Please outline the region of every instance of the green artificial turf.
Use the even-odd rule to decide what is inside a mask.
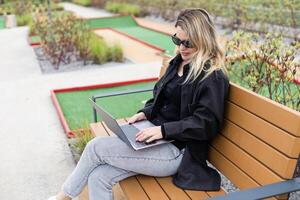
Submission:
[[[95,29],[96,28],[113,28],[121,32],[134,37],[137,39],[161,48],[165,50],[166,50],[166,54],[173,56],[175,54],[174,52],[175,46],[172,42],[170,36],[145,28],[138,26],[137,24],[131,16],[125,16],[121,17],[107,18],[92,19],[88,20],[88,22],[91,28]]]
[[[0,29],[4,29],[5,27],[5,20],[3,16],[0,16]]]
[[[123,16],[121,17],[116,17],[100,18],[90,19],[87,21],[90,27],[90,28],[94,29],[99,28],[109,28],[126,27],[137,26],[137,24],[133,19],[131,16]]]
[[[166,50],[166,53],[169,55],[173,56],[175,53],[174,54],[175,44],[172,42],[171,37],[171,36],[147,29],[142,27],[137,26],[135,27],[120,27],[116,28],[116,30],[132,36],[140,40],[148,43]]]
[[[30,36],[31,42],[32,43],[40,43],[41,42],[41,38],[38,36]]]
[[[93,95],[104,94],[117,91],[121,92],[152,87],[154,86],[155,82],[146,82],[142,83],[132,84],[129,85],[114,87],[97,89],[80,91],[62,92],[56,93],[57,98],[63,112],[65,118],[71,130],[75,130],[79,128],[85,128],[89,127],[89,124],[93,122],[93,116],[92,107],[89,100]],[[152,92],[142,92],[144,93],[139,93],[127,95],[122,95],[113,97],[109,97],[97,99],[97,104],[102,105],[104,109],[108,111],[112,116],[117,119],[131,116],[144,106],[145,101],[152,97]]]

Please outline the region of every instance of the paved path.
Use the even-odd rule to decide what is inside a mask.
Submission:
[[[70,3],[66,2],[60,4],[64,5],[63,6],[65,10],[72,11],[76,16],[84,18],[92,18],[105,17],[114,16],[114,14],[108,12],[102,9],[100,9],[92,7],[85,7]]]
[[[0,57],[1,61],[0,74],[0,89],[1,93],[0,104],[0,150],[1,154],[0,161],[0,186],[1,190],[0,195],[0,199],[29,200],[41,200],[58,191],[60,186],[67,175],[71,172],[75,165],[68,146],[65,135],[59,121],[55,110],[50,98],[50,89],[85,85],[154,77],[158,76],[160,66],[162,62],[153,62],[140,65],[132,64],[126,64],[101,68],[46,75],[42,75],[32,48],[27,43],[27,37],[28,28],[23,27],[19,28],[0,30]]]

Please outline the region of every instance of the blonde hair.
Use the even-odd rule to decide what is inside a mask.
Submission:
[[[190,64],[191,67],[184,83],[188,82],[192,82],[198,78],[202,71],[206,72],[205,76],[201,79],[204,80],[208,76],[215,70],[222,70],[227,75],[227,71],[224,64],[224,54],[217,40],[217,36],[214,24],[211,19],[207,11],[203,9],[187,9],[180,12],[176,22],[175,27],[179,26],[188,35],[189,41],[193,44],[193,48],[196,48],[196,51],[192,57]],[[206,64],[210,64],[210,66],[207,70],[205,67]]]

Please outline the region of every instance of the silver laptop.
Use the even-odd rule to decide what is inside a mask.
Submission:
[[[107,112],[100,106],[95,103],[91,98],[90,100],[91,102],[93,107],[95,108],[97,113],[102,117],[102,119],[109,129],[114,133],[123,141],[134,149],[137,150],[143,149],[171,142],[171,141],[164,140],[160,139],[161,140],[156,140],[150,143],[142,142],[137,142],[135,138],[136,138],[136,134],[142,129],[155,126],[154,124],[147,120],[140,121],[132,124],[129,124],[119,125],[115,119]]]

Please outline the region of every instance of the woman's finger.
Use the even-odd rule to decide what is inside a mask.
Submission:
[[[138,141],[142,141],[142,140],[144,136],[142,135],[144,135],[144,131],[142,130],[136,134],[136,140]]]
[[[156,135],[154,135],[152,136],[146,140],[146,143],[149,143],[155,141],[153,140],[157,140]]]

